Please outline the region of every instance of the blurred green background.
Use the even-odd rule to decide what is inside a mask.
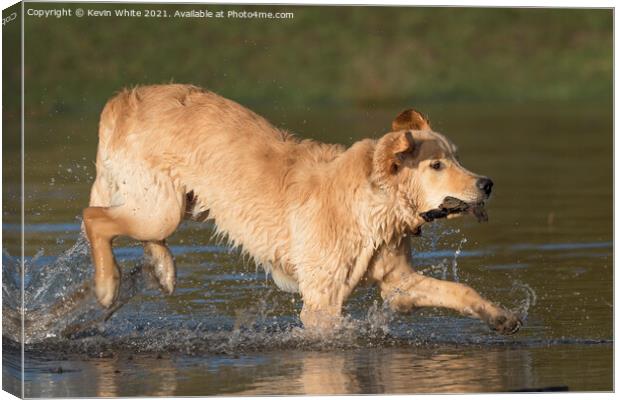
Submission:
[[[122,87],[144,83],[187,82],[203,86],[248,105],[275,106],[285,104],[287,109],[302,109],[307,105],[358,106],[444,102],[602,102],[612,105],[612,9],[558,9],[369,7],[169,5],[75,4],[49,4],[27,3],[26,8],[140,9],[183,10],[249,10],[294,12],[294,19],[243,19],[75,17],[45,19],[27,16],[25,21],[26,59],[26,103],[28,115],[98,112],[107,98]]]

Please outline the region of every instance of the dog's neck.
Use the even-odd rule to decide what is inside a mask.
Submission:
[[[408,202],[397,198],[397,195],[381,190],[369,184],[362,186],[358,192],[359,201],[352,203],[356,205],[365,202],[361,207],[356,207],[352,210],[366,240],[372,242],[374,247],[378,247],[383,244],[390,244],[399,243],[405,236],[418,236],[421,232],[421,228],[426,222],[417,212],[416,208]]]
[[[424,219],[418,215],[416,204],[412,204],[413,200],[405,198],[403,194],[378,185],[374,179],[372,166],[375,149],[375,143],[370,140],[363,140],[355,144],[343,152],[339,160],[340,165],[338,169],[339,173],[334,175],[332,184],[339,187],[347,187],[350,192],[354,193],[348,204],[343,204],[336,201],[332,202],[342,208],[343,213],[348,213],[356,222],[365,245],[372,243],[373,247],[378,247],[385,243],[399,242],[407,235],[419,232],[419,227],[425,223]],[[364,168],[358,169],[361,164]],[[346,181],[339,182],[342,178]],[[343,174],[343,170],[349,172]]]

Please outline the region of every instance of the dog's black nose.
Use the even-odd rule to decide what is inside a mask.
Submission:
[[[486,177],[482,178],[479,178],[476,183],[477,188],[487,195],[488,197],[491,193],[493,185],[493,181],[490,179]]]

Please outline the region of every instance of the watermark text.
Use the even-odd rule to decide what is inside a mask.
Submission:
[[[294,19],[295,16],[293,12],[281,12],[250,10],[227,10],[202,8],[173,10],[169,9],[136,9],[130,8],[108,9],[69,8],[45,9],[27,8],[26,15],[30,17],[41,18],[63,18],[67,17],[88,18],[110,18],[114,17],[125,18],[200,18],[207,19],[211,18],[218,19]],[[3,26],[6,22],[3,18]]]

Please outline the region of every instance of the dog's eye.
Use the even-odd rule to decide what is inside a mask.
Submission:
[[[440,161],[433,161],[430,165],[431,168],[435,170],[439,170],[443,167],[443,163]]]

